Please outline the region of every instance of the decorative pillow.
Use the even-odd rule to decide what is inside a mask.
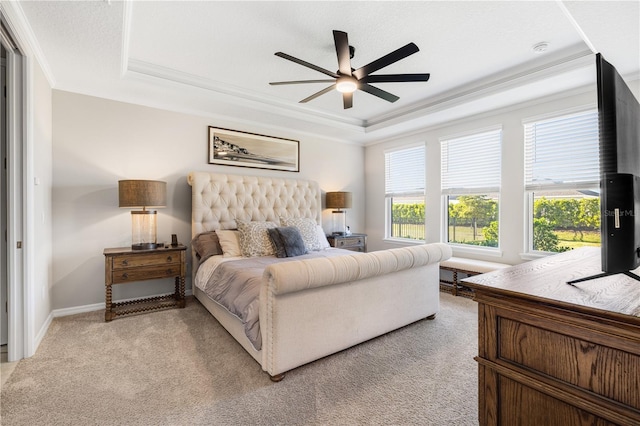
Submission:
[[[282,218],[281,216],[280,221],[282,226],[293,226],[298,228],[306,247],[307,251],[315,251],[320,250],[320,243],[318,238],[317,223],[315,220],[308,218]]]
[[[280,235],[287,257],[293,257],[302,255],[307,253],[306,247],[302,237],[298,228],[291,226],[289,227],[283,227],[275,228]]]
[[[219,241],[224,257],[231,257],[242,256],[239,239],[240,232],[236,230],[216,230],[216,234],[218,235]]]
[[[321,225],[317,225],[317,231],[320,249],[321,250],[323,250],[330,247],[330,245],[326,237],[324,230]]]
[[[276,227],[276,224],[272,222],[260,222],[254,221],[250,222],[237,220],[238,229],[240,233],[240,239],[239,237],[241,252],[244,257],[253,257],[274,255],[275,253],[273,246],[268,235],[267,229]]]
[[[276,257],[283,258],[287,257],[287,255],[284,244],[281,237],[276,227],[267,229],[269,237],[274,247]]]
[[[197,235],[192,239],[191,244],[195,251],[200,263],[204,262],[208,258],[215,255],[219,255],[224,254],[217,235],[214,231],[207,231]]]

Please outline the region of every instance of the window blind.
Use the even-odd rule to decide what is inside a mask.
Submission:
[[[409,196],[424,195],[425,189],[425,145],[410,148],[387,152],[385,154],[385,197],[400,196]]]
[[[597,109],[583,112],[524,124],[525,136],[525,189],[531,191],[540,190],[551,187],[559,189],[575,189],[599,186],[599,138]]]
[[[501,175],[501,151],[502,129],[490,131],[462,137],[441,141],[441,181],[442,193],[446,195],[477,193],[482,194],[499,192]]]

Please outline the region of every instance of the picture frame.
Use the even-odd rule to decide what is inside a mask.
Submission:
[[[263,135],[209,126],[208,130],[209,164],[277,170],[293,172],[299,172],[299,141],[277,137]]]

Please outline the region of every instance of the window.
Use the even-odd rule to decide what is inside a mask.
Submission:
[[[446,241],[450,243],[488,247],[498,247],[499,239],[499,201],[501,170],[501,150],[502,130],[498,129],[461,137],[441,141],[441,161],[442,193],[444,198]]]
[[[425,145],[398,150],[385,152],[385,193],[387,212],[386,236],[392,238],[399,238],[415,240],[425,240]]]
[[[560,252],[583,246],[600,246],[599,165],[598,117],[596,109],[542,120],[524,123],[525,139],[525,187],[528,199],[528,251],[539,252]]]

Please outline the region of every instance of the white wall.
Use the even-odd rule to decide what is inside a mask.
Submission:
[[[149,179],[167,181],[168,207],[158,210],[158,241],[168,242],[174,232],[182,243],[188,244],[190,239],[191,189],[186,179],[189,172],[198,171],[310,179],[317,181],[323,191],[347,190],[354,193],[354,206],[347,215],[353,232],[364,231],[364,197],[358,195],[364,193],[364,147],[321,139],[309,135],[255,125],[240,124],[228,118],[194,116],[61,91],[53,90],[53,282],[53,309],[75,308],[104,302],[104,248],[131,245],[131,210],[118,208],[117,183],[119,179]],[[207,126],[213,126],[300,140],[300,173],[295,173],[213,165],[208,164]],[[114,300],[156,294],[172,290],[172,280],[159,280],[114,287]],[[324,211],[325,228],[328,229],[328,211]],[[192,285],[188,277],[187,290]]]
[[[33,236],[33,291],[31,295],[34,309],[33,325],[35,338],[41,338],[43,331],[52,309],[51,304],[51,296],[53,280],[52,267],[52,202],[51,198],[52,186],[52,89],[37,62],[33,60],[32,75],[32,98],[30,103],[33,107],[32,139],[33,143],[33,182],[27,182],[33,192],[33,227],[30,231]]]
[[[443,201],[440,191],[440,139],[462,133],[478,131],[494,126],[501,126],[503,130],[502,157],[502,181],[500,201],[500,253],[498,257],[492,255],[454,248],[454,255],[512,264],[523,262],[521,255],[525,250],[525,204],[524,181],[524,131],[522,123],[524,119],[583,106],[597,107],[595,87],[580,94],[555,95],[552,99],[541,100],[486,114],[449,123],[408,136],[367,146],[365,152],[366,212],[366,231],[369,235],[368,246],[372,251],[397,246],[396,242],[384,241],[385,219],[384,176],[384,151],[391,148],[421,142],[426,144],[426,177],[427,181],[426,206],[427,242],[441,242],[441,231],[443,227]]]

